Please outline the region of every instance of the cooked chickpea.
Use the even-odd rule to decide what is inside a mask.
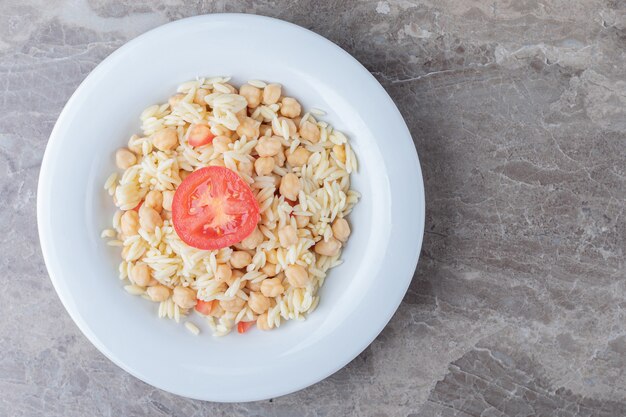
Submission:
[[[121,169],[126,169],[135,164],[137,160],[136,155],[127,148],[119,148],[116,152],[115,156],[116,162],[117,167]]]
[[[294,264],[296,265],[291,265],[285,270],[285,274],[290,285],[294,287],[301,288],[305,287],[310,282],[310,278],[308,273],[305,268],[300,265]]]
[[[135,235],[138,233],[139,225],[139,216],[137,212],[133,210],[128,210],[121,216],[120,221],[120,225],[122,233],[127,237]]]
[[[179,177],[181,180],[185,180],[185,179],[191,172],[182,169],[180,170],[179,171]]]
[[[139,210],[139,222],[142,228],[149,232],[153,232],[156,227],[162,227],[163,221],[161,217],[157,211],[150,207],[147,207],[144,203]]]
[[[209,312],[209,316],[213,317],[218,318],[224,315],[225,312],[219,303],[215,303],[210,313]]]
[[[237,128],[236,132],[240,137],[245,136],[249,139],[257,138],[259,135],[259,130],[260,122],[256,121],[256,120],[246,116],[243,121]]]
[[[278,278],[270,278],[266,279],[261,282],[261,292],[264,296],[269,297],[276,297],[284,292],[285,290],[282,284],[281,279],[277,277]]]
[[[196,293],[193,289],[181,286],[178,286],[174,288],[172,299],[176,305],[177,305],[181,308],[186,309],[193,308],[196,304]]]
[[[248,108],[255,108],[261,103],[262,93],[261,89],[248,84],[243,84],[240,88],[239,94],[245,98],[248,104]]]
[[[332,149],[336,156],[339,161],[345,163],[346,159],[346,156],[344,147],[340,145],[334,145]]]
[[[306,149],[302,147],[297,147],[294,152],[289,154],[287,158],[287,162],[293,167],[301,167],[306,164],[311,153]]]
[[[263,93],[263,101],[262,99],[263,104],[268,105],[274,104],[278,102],[282,93],[282,86],[279,84],[272,83],[274,84],[269,84],[264,88]]]
[[[240,161],[238,164],[238,169],[240,173],[250,176],[252,176],[254,167],[253,163],[249,161]]]
[[[152,190],[146,195],[144,203],[145,206],[150,207],[157,211],[159,213],[161,213],[163,206],[163,196],[161,192],[157,190]]]
[[[338,255],[341,248],[342,243],[333,237],[332,237],[327,241],[321,240],[315,245],[314,250],[317,254],[330,257]]]
[[[132,267],[131,272],[131,277],[133,282],[137,285],[144,287],[148,286],[151,280],[150,270],[147,264],[143,263],[137,263]]]
[[[278,232],[279,241],[282,247],[286,248],[296,243],[297,241],[297,233],[295,227],[288,225],[281,228]]]
[[[167,211],[171,211],[172,209],[172,204],[174,195],[174,191],[168,190],[162,192],[162,207]]]
[[[252,262],[252,256],[248,253],[244,251],[234,251],[230,258],[230,263],[232,267],[237,269],[244,268]]]
[[[238,297],[236,297],[230,300],[220,300],[219,304],[223,310],[231,312],[238,312],[243,308],[246,303],[246,301]]]
[[[238,94],[237,89],[232,85],[228,83],[222,83],[222,85],[223,85],[228,89],[230,94]]]
[[[288,173],[282,178],[281,183],[279,189],[281,195],[288,199],[292,201],[296,201],[299,193],[302,187],[299,179],[296,175],[292,173]]]
[[[256,322],[257,328],[264,331],[271,330],[271,328],[268,322],[268,318],[267,313],[262,313],[264,314],[259,315]]]
[[[257,152],[260,157],[270,157],[275,155],[282,151],[282,145],[281,140],[277,137],[267,137],[263,136],[265,137],[260,138],[255,148]]]
[[[261,314],[267,311],[270,306],[270,300],[259,292],[251,292],[249,296],[248,305],[252,311],[258,314]]]
[[[212,160],[208,163],[208,166],[219,166],[224,167],[225,165],[223,159],[217,158]]]
[[[297,130],[295,123],[290,119],[283,117],[279,117],[278,120],[278,125],[276,126],[273,124],[272,128],[275,135],[279,136],[283,136],[282,125],[282,121],[286,121],[288,128],[288,133],[290,137],[294,136]]]
[[[274,250],[266,251],[266,261],[274,264],[278,264],[277,250],[276,249],[272,249]]]
[[[204,99],[209,93],[209,91],[205,89],[198,89],[195,94],[193,103],[203,106],[207,105]]]
[[[311,217],[307,216],[296,215],[295,218],[297,227],[299,228],[303,228],[307,226],[309,224],[310,218]]]
[[[223,153],[229,150],[229,146],[227,145],[231,144],[231,140],[229,137],[223,136],[218,136],[213,139],[212,144],[215,152],[219,153]]]
[[[257,175],[262,176],[269,175],[272,171],[275,165],[275,161],[273,157],[260,157],[255,161],[254,166]]]
[[[251,291],[256,291],[256,292],[260,291],[261,283],[261,282],[246,281],[246,288],[250,290]]]
[[[280,151],[273,157],[275,162],[275,165],[280,167],[284,167],[284,166],[286,159],[284,152]]]
[[[346,242],[351,232],[348,222],[343,218],[338,218],[332,223],[332,228],[333,234],[335,238],[342,242]]]
[[[265,274],[269,277],[273,277],[277,275],[276,268],[276,264],[270,262],[266,262],[264,266],[261,268],[261,272]]]
[[[219,281],[227,282],[231,279],[232,275],[232,271],[230,267],[229,266],[224,264],[219,264],[215,272],[215,278]]]
[[[168,287],[161,285],[156,285],[148,288],[146,291],[148,295],[152,301],[159,302],[167,300],[171,296],[171,291]]]
[[[173,96],[170,97],[168,101],[169,104],[171,109],[172,109],[177,105],[184,99],[186,95],[182,93],[178,93]]]
[[[313,143],[317,143],[320,138],[320,129],[316,124],[311,122],[307,120],[302,125],[299,130],[300,136],[304,139],[309,141]]]
[[[293,98],[289,97],[284,97],[282,101],[282,105],[280,111],[282,115],[286,117],[293,118],[300,116],[301,112],[301,106],[297,100]]]
[[[246,249],[255,249],[258,245],[262,243],[264,239],[264,235],[263,234],[259,229],[258,227],[255,227],[254,231],[247,237],[241,242],[242,246]]]
[[[152,142],[155,147],[161,151],[167,151],[175,148],[178,144],[178,135],[176,129],[171,127],[155,132],[151,137]]]

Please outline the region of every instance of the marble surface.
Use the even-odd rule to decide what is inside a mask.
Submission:
[[[173,0],[89,0],[0,0],[0,283],[0,416],[244,416],[607,416],[626,416],[626,214],[626,3],[619,0],[409,0],[361,1],[221,0],[216,2]],[[223,11],[255,13],[282,18],[324,35],[354,55],[379,79],[400,108],[412,132],[424,173],[427,199],[426,234],[419,266],[401,307],[381,335],[357,359],[331,377],[303,391],[269,401],[241,404],[202,403],[165,393],[131,377],[100,354],[77,329],[55,295],[41,258],[35,220],[37,175],[47,139],[61,109],[81,80],[104,58],[129,39],[163,23],[191,15]]]

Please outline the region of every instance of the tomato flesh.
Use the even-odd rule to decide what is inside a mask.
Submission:
[[[227,168],[218,166],[212,166],[199,169],[187,176],[177,189],[174,196],[172,206],[172,220],[174,228],[181,240],[193,247],[205,250],[214,250],[223,248],[239,242],[251,234],[260,219],[258,204],[249,186],[233,171]]]
[[[198,299],[195,308],[198,312],[204,315],[209,315],[213,309],[215,302],[215,300],[209,301],[208,302],[203,300]]]
[[[238,325],[238,333],[242,334],[246,332],[249,328],[253,326],[254,322],[252,321],[248,322],[239,322]]]
[[[187,140],[189,145],[195,147],[206,145],[212,142],[215,136],[210,130],[209,126],[201,124],[194,125],[190,126]]]

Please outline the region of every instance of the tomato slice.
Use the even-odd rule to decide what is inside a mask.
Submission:
[[[238,174],[228,168],[217,166],[212,166],[199,169],[187,176],[177,189],[174,196],[172,206],[172,220],[174,228],[181,240],[193,247],[205,250],[214,250],[226,247],[241,241],[250,235],[260,219],[259,206],[249,186]]]
[[[208,125],[200,124],[194,124],[190,126],[188,136],[188,143],[190,146],[197,147],[205,145],[211,143],[215,136],[212,133]]]
[[[216,300],[208,301],[209,302],[202,300],[198,299],[195,308],[198,312],[204,315],[209,315],[213,309]]]
[[[144,202],[144,200],[142,200],[131,210],[133,210],[138,212],[140,208]]]
[[[254,322],[255,321],[252,321],[248,322],[239,322],[238,325],[238,333],[242,334],[246,332],[249,328],[253,326]]]

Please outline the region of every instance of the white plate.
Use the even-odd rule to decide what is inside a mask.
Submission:
[[[66,105],[53,130],[43,160],[38,189],[38,223],[42,249],[51,280],[67,311],[87,338],[112,361],[136,377],[159,388],[190,398],[224,402],[258,400],[283,395],[306,387],[338,371],[368,346],[384,327],[400,304],[414,272],[422,241],[424,218],[424,193],[419,163],[409,131],[393,102],[372,75],[350,55],[326,39],[300,27],[279,20],[251,15],[217,14],[180,20],[160,27],[133,40],[104,60],[84,81]],[[157,304],[128,295],[117,278],[118,248],[110,248],[99,238],[100,230],[109,227],[114,208],[102,185],[108,174],[114,170],[113,153],[139,128],[138,115],[148,105],[166,100],[179,83],[202,75],[232,75],[236,84],[254,79],[279,82],[307,108],[318,107],[329,112],[323,119],[348,135],[361,165],[358,174],[353,175],[353,186],[363,197],[350,217],[353,233],[343,254],[344,264],[331,271],[322,290],[319,308],[304,322],[289,322],[270,332],[253,331],[214,339],[206,329],[198,338],[191,335],[184,326],[156,318]]]

